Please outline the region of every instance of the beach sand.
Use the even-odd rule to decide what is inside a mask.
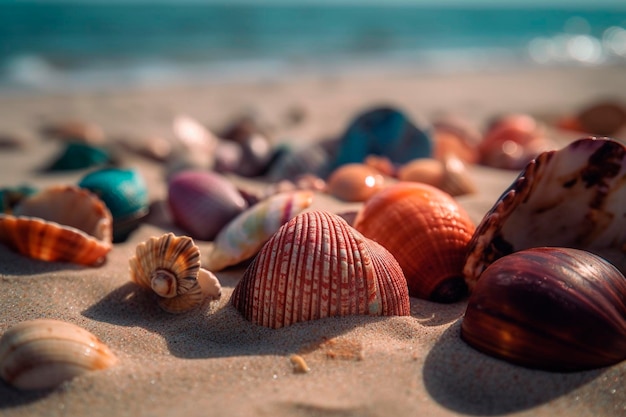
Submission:
[[[95,334],[119,356],[119,364],[107,370],[89,373],[44,392],[22,392],[0,381],[0,415],[7,416],[293,416],[405,416],[500,415],[531,416],[626,416],[626,363],[586,372],[552,373],[518,367],[476,352],[459,338],[460,323],[467,301],[446,305],[411,298],[411,317],[344,317],[301,323],[274,331],[247,322],[228,302],[245,265],[216,273],[223,287],[222,299],[185,314],[175,316],[161,311],[152,297],[129,281],[128,260],[138,243],[168,231],[185,234],[171,223],[163,211],[157,212],[124,242],[116,244],[102,267],[88,267],[31,260],[0,245],[0,333],[23,320],[52,317],[79,325]],[[252,111],[260,117],[276,142],[310,142],[340,135],[356,113],[379,104],[395,105],[412,117],[430,119],[444,113],[459,114],[483,127],[491,117],[508,112],[525,112],[549,121],[559,114],[568,114],[591,102],[608,97],[626,101],[626,72],[623,67],[540,69],[435,75],[407,73],[313,76],[282,81],[268,80],[143,89],[98,91],[58,94],[15,94],[0,96],[0,131],[22,139],[23,147],[0,153],[0,186],[29,184],[40,187],[77,182],[86,171],[55,174],[37,172],[60,150],[60,143],[40,138],[39,129],[44,123],[70,119],[99,123],[109,138],[171,137],[172,118],[185,113],[217,130],[241,113]],[[477,224],[519,173],[472,165],[470,171],[479,191],[457,198]],[[166,195],[163,165],[137,156],[124,154],[123,166],[137,168],[147,181],[151,201],[160,208]],[[359,207],[318,193],[311,208],[338,212]],[[295,373],[289,358],[292,354],[300,354],[311,369],[309,373]],[[548,133],[561,145],[582,135],[561,132],[548,126]],[[301,123],[289,123],[289,115],[295,108],[305,116]],[[263,183],[251,179],[242,183],[256,189]],[[211,243],[195,240],[203,252]]]

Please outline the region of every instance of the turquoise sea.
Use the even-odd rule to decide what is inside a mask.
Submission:
[[[458,71],[486,67],[542,65],[600,65],[626,63],[626,7],[564,6],[500,6],[488,5],[457,7],[433,2],[355,5],[337,5],[329,3],[252,3],[220,4],[201,2],[68,2],[0,1],[0,87],[34,90],[97,86],[208,81],[261,77],[271,78],[310,72],[367,71],[395,65],[418,71]]]

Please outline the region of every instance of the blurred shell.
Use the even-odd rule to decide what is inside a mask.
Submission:
[[[543,247],[520,251],[497,260],[484,271],[471,294],[461,327],[461,336],[468,344],[485,353],[523,366],[554,371],[577,371],[612,365],[626,359],[626,278],[613,266],[600,257],[585,251],[568,248]]]
[[[107,206],[113,216],[113,242],[119,242],[125,240],[130,232],[134,230],[142,219],[147,215],[149,210],[148,191],[144,180],[138,171],[130,169],[121,169],[109,168],[95,171],[88,174],[79,181],[79,186],[89,190],[98,196]]]
[[[440,117],[433,122],[434,135],[435,139],[433,157],[437,159],[442,159],[450,155],[454,155],[465,163],[474,164],[480,161],[479,144],[483,136],[479,130],[468,121],[458,116],[447,115]]]
[[[88,191],[75,186],[53,186],[24,199],[14,208],[13,215],[0,214],[0,240],[13,249],[32,258],[47,261],[64,261],[93,266],[102,264],[112,247],[112,217],[104,202]]]
[[[37,189],[32,186],[28,185],[19,185],[21,186],[4,187],[0,189],[0,212],[3,213],[11,214],[14,208],[19,202],[28,197],[36,193]]]
[[[422,182],[436,187],[454,196],[469,194],[476,192],[476,187],[464,162],[456,156],[451,154],[441,159],[427,158],[422,158],[411,161],[397,169],[397,178],[402,181]]]
[[[312,191],[297,191],[278,194],[265,199],[243,212],[226,225],[219,233],[215,239],[213,247],[206,257],[206,266],[213,271],[218,271],[241,262],[255,255],[263,245],[280,227],[312,204],[313,196]]]
[[[465,210],[448,194],[427,184],[412,182],[399,182],[384,189],[365,202],[355,218],[354,227],[365,236],[378,242],[392,253],[402,268],[406,277],[410,295],[439,302],[455,302],[466,295],[466,287],[463,279],[462,270],[467,247],[475,227]]]
[[[41,130],[44,135],[52,138],[64,140],[70,142],[78,142],[90,145],[102,145],[105,141],[105,135],[103,130],[99,125],[92,123],[80,121],[62,121],[43,126]]]
[[[385,186],[385,179],[379,171],[367,165],[361,164],[353,163],[340,166],[332,172],[327,181],[326,192],[341,200],[351,202],[360,202],[364,201],[380,190]]]
[[[216,149],[219,143],[219,138],[198,121],[187,115],[179,115],[174,118],[172,125],[175,140],[173,141],[172,152],[168,161],[167,174],[168,178],[180,171],[193,169],[204,170],[212,170],[215,165],[215,155]]]
[[[234,290],[231,301],[248,321],[271,328],[278,328],[300,322],[335,316],[360,315],[410,315],[410,309],[406,283],[401,268],[390,253],[378,244],[364,237],[336,215],[326,212],[312,211],[300,214],[283,226],[267,243],[248,268]]]
[[[6,331],[0,340],[0,377],[8,383],[22,390],[51,389],[68,380],[88,372],[109,368],[117,363],[117,358],[104,343],[99,340],[96,336],[84,329],[71,323],[48,319],[37,319],[19,323]]]
[[[254,134],[239,142],[242,150],[241,159],[233,172],[244,177],[255,177],[265,174],[268,170],[272,162],[275,155],[275,151],[271,143],[265,136],[258,134]]]
[[[102,148],[83,143],[71,142],[66,144],[61,152],[53,158],[52,162],[42,170],[51,172],[58,171],[66,171],[77,170],[110,164],[114,161],[108,151]]]
[[[432,143],[430,127],[414,124],[405,114],[391,107],[379,107],[365,112],[356,117],[350,124],[346,131],[339,141],[339,147],[332,168],[335,168],[348,163],[362,163],[368,155],[374,155],[386,156],[394,163],[404,163],[413,159],[432,156]]]
[[[170,180],[168,186],[168,203],[174,222],[194,238],[205,240],[212,240],[227,223],[247,208],[247,203],[232,182],[225,177],[217,173],[207,171],[185,170],[174,175]]]
[[[616,141],[600,138],[586,138],[575,141],[563,149],[543,153],[529,163],[519,176],[503,194],[481,221],[468,247],[468,256],[464,269],[465,278],[471,289],[487,266],[498,258],[520,250],[542,246],[573,247],[594,253],[612,262],[623,274],[626,269],[626,147]]]
[[[172,232],[158,237],[153,237],[137,246],[135,255],[129,259],[131,280],[146,289],[151,290],[158,296],[158,304],[164,310],[171,313],[180,313],[195,308],[208,298],[212,300],[221,297],[221,285],[213,273],[200,267],[200,250],[188,236],[177,237]]]
[[[269,168],[267,175],[267,179],[273,182],[285,179],[292,179],[305,174],[311,174],[319,176],[325,175],[328,170],[330,155],[327,149],[320,144],[316,143],[305,147],[295,148],[285,147],[276,160]]]
[[[591,134],[611,136],[616,134],[624,127],[626,127],[626,107],[620,103],[612,101],[604,101],[592,104],[582,110],[576,117],[578,123],[581,131]]]
[[[515,170],[523,168],[526,164],[540,153],[554,148],[554,144],[546,138],[542,128],[533,117],[523,114],[513,114],[500,117],[489,126],[479,147],[482,164],[490,167]]]

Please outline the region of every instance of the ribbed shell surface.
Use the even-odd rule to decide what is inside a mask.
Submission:
[[[467,246],[476,227],[463,208],[448,194],[434,187],[420,183],[401,182],[388,187],[365,202],[355,220],[354,227],[365,236],[379,243],[391,252],[403,269],[408,285],[410,295],[429,300],[437,288],[447,280],[452,279],[462,281],[462,271]]]
[[[231,302],[247,319],[257,324],[272,328],[278,328],[299,322],[334,316],[359,315],[410,315],[408,292],[402,270],[391,254],[381,246],[361,235],[336,214],[320,211],[311,211],[300,214],[281,227],[277,233],[263,247],[234,290]]]

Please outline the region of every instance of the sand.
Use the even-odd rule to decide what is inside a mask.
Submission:
[[[138,229],[126,242],[115,245],[104,265],[96,268],[31,260],[0,245],[0,333],[21,321],[43,317],[69,321],[94,333],[118,355],[120,364],[107,370],[89,373],[44,392],[21,392],[0,381],[0,414],[4,416],[207,416],[365,416],[422,415],[609,416],[626,415],[626,363],[586,372],[554,373],[521,368],[479,353],[460,340],[459,331],[466,300],[445,306],[411,297],[411,317],[352,317],[325,319],[273,330],[248,323],[228,302],[245,266],[217,273],[223,288],[222,299],[180,316],[162,312],[152,297],[129,282],[128,261],[138,243],[170,230],[183,235],[160,211]],[[40,138],[38,128],[48,122],[70,119],[85,120],[101,125],[110,140],[171,136],[172,117],[185,113],[217,130],[242,112],[253,111],[264,121],[276,142],[309,142],[341,134],[353,116],[363,109],[382,103],[398,106],[412,117],[429,119],[446,112],[459,114],[483,126],[494,115],[509,112],[527,112],[548,121],[560,114],[567,114],[592,101],[607,97],[626,100],[626,70],[615,67],[539,69],[456,74],[419,75],[406,72],[327,76],[309,76],[282,81],[270,80],[126,90],[90,91],[59,94],[15,94],[0,96],[0,131],[21,138],[24,147],[0,153],[0,186],[29,183],[40,187],[62,183],[76,183],[86,171],[43,175],[36,170],[50,161],[61,144]],[[473,165],[470,171],[479,191],[457,199],[477,224],[518,173]],[[138,169],[148,182],[150,200],[160,207],[166,194],[162,164],[125,154],[122,165]],[[359,208],[319,193],[312,207],[336,211]],[[289,356],[301,354],[311,371],[307,373],[295,373]],[[560,145],[579,137],[547,127],[550,134]],[[290,125],[288,114],[295,109],[304,112],[304,121]],[[252,188],[262,188],[262,182],[246,180],[241,183]],[[209,242],[196,241],[201,250],[208,250]]]

